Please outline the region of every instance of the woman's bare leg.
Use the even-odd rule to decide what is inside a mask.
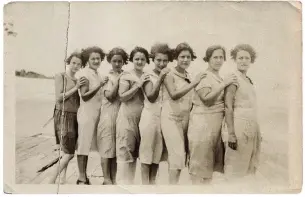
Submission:
[[[104,179],[104,180],[103,184],[106,185],[111,185],[112,183],[110,173],[110,159],[108,158],[101,158],[101,163]]]
[[[181,170],[179,169],[170,169],[169,172],[169,183],[174,185],[177,184],[178,184],[181,172]]]
[[[116,180],[117,168],[116,158],[111,158],[110,161],[110,177],[113,184],[115,185],[117,184]]]
[[[151,165],[147,164],[141,163],[141,174],[142,184],[145,185],[149,185],[150,183],[150,175]]]
[[[154,164],[154,163],[151,165],[150,174],[149,180],[150,184],[155,185],[156,183],[156,178],[159,167],[159,164]]]
[[[69,161],[75,156],[72,154],[64,154],[60,161],[59,160],[60,166],[59,164],[59,168],[58,170],[58,166],[56,166],[54,172],[49,181],[49,183],[54,184],[60,172],[61,172],[66,168],[67,168]]]
[[[87,178],[87,171],[86,173],[87,169],[88,157],[87,155],[77,155],[77,160],[79,172],[79,176],[78,180],[84,182],[86,182]]]

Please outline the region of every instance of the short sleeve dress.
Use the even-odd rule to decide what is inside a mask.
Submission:
[[[118,95],[117,93],[117,97],[111,102],[104,96],[102,101],[102,105],[100,111],[100,117],[98,125],[97,134],[97,145],[99,153],[102,158],[115,158],[116,156],[116,121],[118,113],[121,103]],[[103,93],[105,94],[105,91],[110,91],[113,87],[114,82],[120,74],[115,72],[112,69],[108,74],[109,79],[107,83],[103,89]]]
[[[141,139],[139,156],[141,163],[148,164],[159,164],[163,151],[163,139],[161,131],[161,113],[163,93],[165,88],[163,83],[160,88],[158,97],[154,103],[151,103],[145,95],[144,106],[139,124]],[[155,85],[159,77],[157,74],[152,71],[149,72],[150,80],[154,86]]]
[[[219,95],[215,99],[213,104],[209,106],[205,105],[201,100],[199,96],[198,91],[204,88],[208,88],[212,91],[219,88],[223,80],[211,72],[206,71],[207,75],[206,78],[202,79],[198,86],[195,88],[195,92],[193,100],[193,108],[191,112],[188,132],[189,146],[190,151],[189,172],[191,175],[196,176],[200,178],[212,178],[213,171],[223,172],[224,146],[222,141],[221,136],[222,125],[224,117],[224,91],[221,91]]]
[[[168,159],[169,169],[183,169],[187,163],[188,151],[187,128],[188,130],[189,117],[192,106],[192,102],[193,90],[190,91],[185,95],[181,98],[176,100],[171,99],[168,92],[165,87],[162,104],[161,117],[161,128],[167,150],[168,155]],[[174,69],[173,69],[166,75],[172,76],[174,80],[174,84],[177,89],[181,88],[191,83],[189,75],[186,71],[185,76]]]
[[[138,158],[139,154],[140,138],[139,125],[141,114],[144,104],[144,95],[142,89],[138,89],[135,95],[130,99],[121,103],[116,123],[116,154],[118,163],[125,163],[134,162]],[[134,87],[139,79],[133,71],[125,72],[120,79],[120,86],[128,86],[128,90]]]
[[[233,107],[234,113],[234,128],[235,134],[237,138],[237,150],[233,150],[227,146],[225,154],[225,164],[224,169],[226,177],[241,177],[250,174],[254,174],[258,168],[260,151],[261,147],[261,135],[259,126],[257,118],[257,112],[256,95],[254,87],[251,81],[248,77],[243,76],[242,72],[236,71],[237,81],[238,83],[236,84],[237,88],[234,99]]]
[[[80,98],[80,105],[77,116],[79,131],[79,135],[77,145],[77,155],[89,155],[90,149],[96,151],[97,149],[96,141],[97,137],[96,138],[97,132],[97,126],[99,118],[101,105],[102,105],[102,100],[103,96],[102,89],[101,87],[96,94],[88,101],[84,101]],[[87,66],[79,73],[79,77],[84,77],[88,79],[89,83],[89,91],[98,86],[100,82],[101,75],[96,71],[92,69]]]

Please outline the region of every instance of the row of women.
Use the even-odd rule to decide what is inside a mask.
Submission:
[[[175,49],[170,49],[166,43],[157,43],[151,49],[150,55],[143,47],[135,47],[129,55],[121,48],[113,48],[107,55],[98,47],[90,47],[79,53],[73,53],[66,61],[68,65],[66,71],[55,76],[56,106],[54,116],[56,139],[64,153],[59,166],[59,171],[54,172],[49,183],[55,183],[60,171],[65,175],[68,164],[76,151],[79,174],[77,184],[90,184],[87,174],[88,155],[91,150],[99,150],[104,179],[103,184],[132,184],[135,178],[136,164],[138,158],[141,164],[141,176],[143,184],[155,184],[160,161],[168,161],[169,184],[178,184],[181,170],[187,166],[193,184],[201,184],[211,181],[214,170],[230,175],[244,176],[255,173],[257,168],[260,149],[261,137],[256,115],[255,91],[251,80],[247,75],[248,68],[256,60],[256,52],[250,45],[246,44],[237,45],[230,54],[237,67],[236,71],[224,78],[220,77],[219,72],[226,58],[226,52],[224,47],[217,45],[208,48],[203,60],[208,63],[208,68],[191,79],[187,69],[196,57],[192,48],[186,43],[179,44]],[[110,72],[101,76],[97,70],[105,57],[112,66]],[[150,63],[150,57],[156,67],[150,72],[143,72],[145,65]],[[129,61],[135,66],[129,71],[123,71],[122,67]],[[176,66],[171,69],[167,68],[167,63],[176,60]],[[79,70],[79,77],[74,76]]]

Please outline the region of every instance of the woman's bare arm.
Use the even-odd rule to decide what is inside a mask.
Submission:
[[[158,98],[160,89],[163,79],[159,77],[156,83],[155,84],[155,85],[150,81],[144,84],[144,91],[146,95],[148,100],[152,103],[154,103],[156,100]]]
[[[64,80],[64,78],[62,74],[57,74],[55,77],[55,89],[56,101],[59,102],[63,102],[64,83],[63,78]],[[75,92],[77,92],[81,84],[85,84],[86,82],[86,80],[83,76],[82,78],[78,80],[77,84],[71,89],[65,92],[65,99],[67,99],[72,96]],[[65,86],[67,85],[66,83]]]
[[[234,150],[236,150],[237,146],[237,141],[234,128],[234,109],[233,107],[235,94],[237,89],[236,85],[232,84],[225,89],[225,120],[227,125],[228,133],[229,137],[228,142],[229,147],[233,149]]]
[[[170,97],[174,100],[178,100],[179,99],[185,95],[196,86],[197,86],[199,82],[193,82],[182,88],[178,90],[176,89],[174,84],[174,80],[173,76],[169,75],[167,75],[164,80],[164,84],[168,92]]]
[[[118,92],[119,94],[120,100],[123,102],[130,100],[137,92],[140,88],[140,86],[138,85],[134,85],[134,86],[130,88],[130,85],[128,85],[124,83],[120,83]]]
[[[197,91],[201,101],[206,105],[208,106],[212,106],[217,98],[225,88],[226,86],[223,82],[219,87],[215,89],[207,88],[203,88]]]

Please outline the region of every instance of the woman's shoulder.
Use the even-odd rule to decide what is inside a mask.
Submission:
[[[81,69],[76,73],[77,78],[84,77],[88,78],[87,74],[87,70],[86,67]]]
[[[170,70],[166,75],[166,77],[170,76],[168,77],[174,77],[175,75],[175,70],[173,68],[169,68]]]
[[[65,74],[64,72],[58,72],[60,73],[56,73],[54,77],[56,81],[56,78],[58,80],[63,79],[63,78]]]

